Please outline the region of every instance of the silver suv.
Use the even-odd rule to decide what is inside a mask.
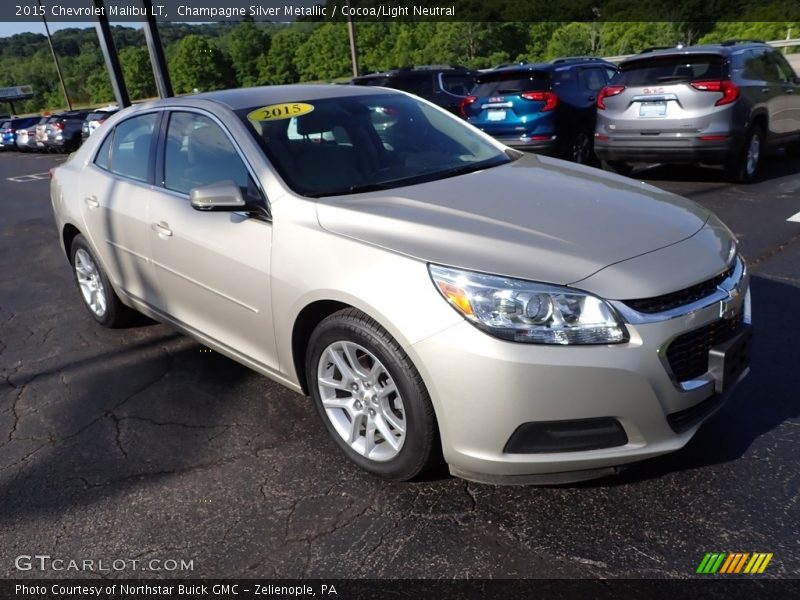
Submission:
[[[795,157],[800,149],[800,80],[782,55],[762,42],[732,40],[721,44],[647,51],[621,63],[619,72],[599,94],[595,146],[597,156],[604,161],[604,167],[622,174],[630,173],[632,162],[695,162],[724,165],[730,178],[748,183],[757,179],[766,151],[782,147]]]

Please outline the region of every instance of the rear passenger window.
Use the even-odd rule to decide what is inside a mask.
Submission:
[[[223,130],[210,118],[196,113],[186,112],[173,112],[170,117],[168,128],[164,167],[164,186],[168,189],[187,194],[194,188],[226,180],[231,180],[242,189],[243,195],[252,195],[253,186],[247,168],[236,150]]]
[[[95,158],[95,164],[105,170],[110,170],[110,153],[114,132],[113,130],[109,135],[107,135],[100,147]]]
[[[157,117],[157,113],[149,113],[128,119],[116,126],[114,130],[111,145],[109,170],[113,173],[143,182],[148,181],[148,167],[152,151],[154,132]]]
[[[465,74],[442,74],[441,77],[442,86],[449,93],[461,96],[467,96],[475,84],[475,79],[473,76]]]
[[[605,86],[605,79],[600,68],[585,68],[580,70],[579,80],[582,88],[592,91],[596,91]]]

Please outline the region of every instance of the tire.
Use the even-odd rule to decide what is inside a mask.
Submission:
[[[633,170],[633,166],[627,163],[622,162],[618,161],[607,161],[603,160],[601,163],[602,168],[607,171],[619,174],[625,176],[629,176]]]
[[[79,234],[73,240],[70,250],[70,259],[76,283],[85,307],[94,319],[103,326],[110,328],[116,328],[124,326],[130,321],[133,311],[122,303],[116,294],[99,262],[85,238]]]
[[[593,137],[587,130],[578,130],[570,136],[566,153],[566,159],[576,163],[590,166],[597,163],[593,148]]]
[[[396,341],[375,321],[356,309],[344,309],[325,318],[312,333],[306,355],[306,377],[309,392],[328,432],[345,455],[364,470],[385,479],[399,481],[411,480],[441,463],[441,449],[436,421],[429,395],[416,368]]]
[[[734,155],[726,166],[726,172],[727,178],[734,182],[741,183],[754,183],[760,179],[765,145],[764,128],[758,124],[751,127],[745,139],[745,143]]]

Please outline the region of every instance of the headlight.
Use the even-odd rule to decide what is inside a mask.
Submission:
[[[458,312],[475,325],[494,336],[511,341],[545,344],[609,344],[628,341],[627,331],[609,305],[600,298],[569,288],[542,284],[516,279],[448,268],[429,264],[430,274],[437,288]]]

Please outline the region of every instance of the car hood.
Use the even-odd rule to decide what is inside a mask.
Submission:
[[[711,214],[694,202],[634,180],[564,161],[527,154],[514,162],[482,171],[426,183],[370,193],[320,198],[316,207],[321,227],[329,231],[430,262],[466,269],[562,285],[580,281],[610,265],[681,242],[699,232]]]

